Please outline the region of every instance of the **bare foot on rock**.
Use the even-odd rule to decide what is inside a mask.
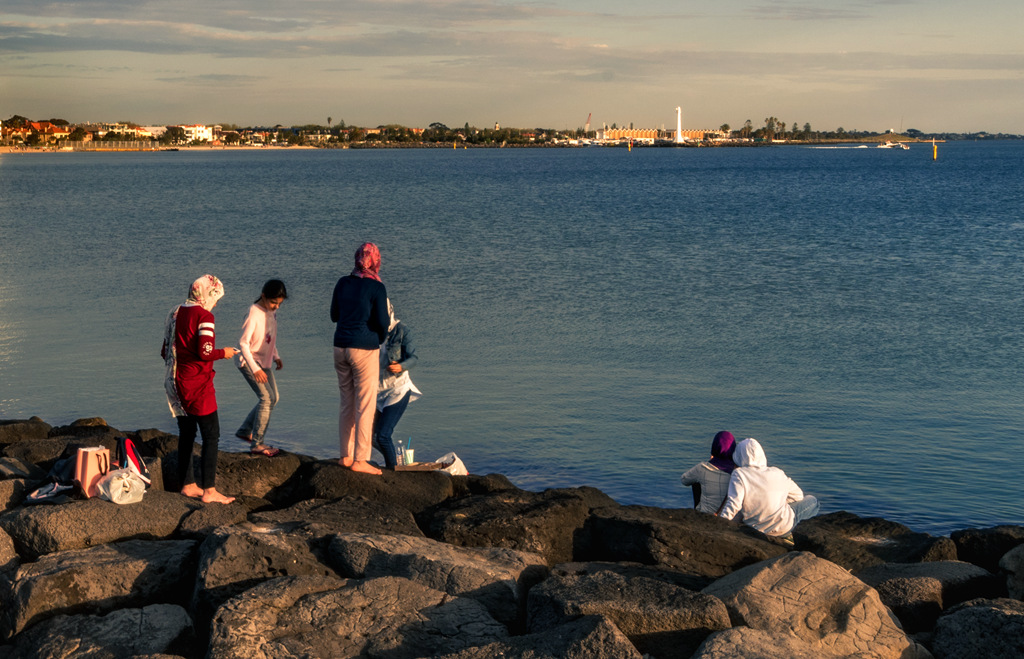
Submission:
[[[354,461],[350,468],[353,472],[365,473],[373,475],[381,475],[382,471],[365,461]]]
[[[204,494],[204,490],[194,483],[186,485],[181,489],[180,493],[185,496],[192,498],[201,498]]]
[[[215,488],[211,488],[204,491],[201,498],[204,503],[215,503],[228,504],[234,501],[236,497],[231,497],[221,494]]]
[[[354,462],[354,458],[346,456],[347,457],[343,457],[338,461],[340,465],[347,468],[351,468]]]

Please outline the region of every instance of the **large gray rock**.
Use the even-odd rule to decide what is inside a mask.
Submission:
[[[491,618],[479,603],[468,599],[456,598],[405,579],[392,577],[364,580],[343,580],[327,577],[288,577],[265,582],[225,602],[213,619],[209,659],[277,659],[288,657],[343,659],[350,657],[386,657],[390,659],[410,659],[435,655],[445,649],[455,650],[496,641],[508,635],[505,628]]]
[[[310,465],[311,474],[300,494],[302,499],[337,499],[343,497],[358,497],[405,508],[415,515],[452,497],[454,492],[451,478],[447,474],[436,472],[400,472],[386,470],[379,476],[358,473],[342,467],[335,461],[321,461]]]
[[[906,526],[880,518],[862,518],[847,512],[835,512],[806,520],[796,527],[793,532],[798,549],[809,551],[820,557],[853,571],[858,571],[870,566],[885,563],[904,563],[958,560],[956,547],[950,539],[912,531]]]
[[[217,607],[230,598],[268,579],[285,576],[336,576],[334,571],[312,551],[307,538],[283,533],[265,533],[242,525],[218,529],[209,535],[200,546],[198,567],[193,604],[197,624],[210,619]]]
[[[950,537],[956,546],[959,560],[973,563],[993,573],[998,572],[1000,559],[1013,548],[1024,543],[1024,526],[1003,525],[981,529],[967,529],[953,532]]]
[[[7,510],[15,507],[21,504],[30,490],[29,482],[23,479],[8,479],[6,480],[0,480],[0,511]]]
[[[942,610],[967,600],[982,597],[1000,597],[1006,593],[1002,579],[973,564],[959,561],[935,561],[922,563],[887,563],[866,568],[855,573],[858,578],[877,590],[883,603],[897,615],[906,631],[914,633],[931,629]]]
[[[46,472],[34,464],[18,458],[4,457],[0,459],[0,481],[10,479],[17,479],[34,482],[42,481],[46,476]]]
[[[803,640],[790,633],[770,633],[744,626],[740,626],[715,633],[709,636],[690,659],[820,659],[823,655],[821,651],[810,646]],[[850,656],[860,659],[873,659],[876,655],[870,652]]]
[[[924,657],[928,654],[907,637],[896,618],[881,602],[877,592],[836,565],[806,552],[792,552],[756,565],[748,566],[718,580],[702,592],[720,598],[726,605],[734,626],[746,626],[780,636],[793,636],[822,657],[853,656],[859,653],[870,653],[878,659]]]
[[[406,578],[433,589],[453,595],[472,598],[483,604],[494,618],[513,629],[521,628],[527,592],[547,575],[547,566],[539,555],[498,548],[459,548],[425,538],[361,534],[338,534],[330,542],[329,555],[332,563],[342,576],[357,578],[393,576]]]
[[[641,654],[615,625],[606,618],[598,616],[588,616],[546,631],[517,637],[442,655],[438,659],[558,659],[641,659]]]
[[[0,527],[0,574],[14,571],[20,563],[13,541],[9,535]]]
[[[130,540],[125,542],[79,550],[73,550],[46,555],[35,562],[22,565],[13,575],[11,596],[5,607],[5,638],[41,620],[63,614],[109,611],[118,608],[140,606],[151,603],[186,603],[181,584],[190,582],[194,577],[194,541],[146,541]]]
[[[940,617],[935,626],[932,642],[933,655],[938,659],[1018,659],[1024,655],[1024,602],[1008,599],[979,599],[969,601],[954,607]]]
[[[251,513],[249,520],[254,527],[320,538],[340,533],[366,533],[388,535],[406,535],[423,537],[423,533],[417,525],[411,512],[405,508],[388,503],[346,497],[330,501],[317,499],[300,502],[286,509]]]
[[[203,504],[180,495],[161,491],[147,490],[143,500],[135,504],[120,505],[95,498],[50,506],[33,506],[14,509],[0,515],[0,525],[12,538],[23,559],[32,561],[45,554],[73,549],[80,549],[125,539],[164,539],[172,536],[185,516]]]
[[[574,544],[593,507],[616,505],[614,501],[594,488],[549,489],[539,493],[520,490],[501,491],[487,495],[478,495],[452,501],[434,510],[426,523],[428,536],[457,546],[476,547],[503,547],[542,555],[550,565],[574,560]]]
[[[624,506],[593,510],[583,534],[585,549],[581,550],[582,560],[601,561],[632,561],[678,571],[691,576],[702,587],[712,581],[741,567],[759,562],[786,552],[787,548],[748,527],[690,509],[672,510],[640,506]]]
[[[74,657],[97,659],[129,659],[185,652],[190,656],[202,656],[196,652],[191,620],[183,607],[167,604],[154,604],[140,608],[121,609],[105,615],[88,615],[58,616],[40,623],[18,636],[11,650],[10,659],[68,659]]]
[[[22,441],[43,439],[47,437],[52,427],[41,419],[35,416],[28,420],[0,420],[0,445],[17,443]]]
[[[1019,545],[1005,554],[1000,560],[999,565],[1002,571],[1007,574],[1006,581],[1006,588],[1008,593],[1011,598],[1019,600],[1024,599],[1024,545]]]
[[[601,615],[612,621],[641,653],[655,657],[689,657],[710,633],[730,628],[729,614],[723,602],[715,597],[644,577],[626,578],[609,570],[586,576],[551,577],[530,591],[528,603],[528,628],[530,632],[539,632],[551,629],[577,618],[588,615]]]

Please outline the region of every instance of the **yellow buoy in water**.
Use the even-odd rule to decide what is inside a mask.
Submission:
[[[933,161],[937,160],[937,145],[933,137]]]

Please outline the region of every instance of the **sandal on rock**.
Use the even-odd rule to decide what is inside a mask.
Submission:
[[[265,457],[272,457],[277,456],[281,451],[277,448],[263,445],[264,446],[258,446],[250,449],[250,454],[255,455],[261,455]]]

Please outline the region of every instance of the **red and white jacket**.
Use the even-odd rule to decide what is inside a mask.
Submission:
[[[213,368],[214,361],[224,358],[224,350],[215,348],[215,326],[213,314],[200,306],[183,305],[179,309],[176,320],[174,337],[176,357],[175,386],[181,406],[188,415],[204,416],[217,411],[216,395],[213,383],[215,372]],[[166,345],[162,354],[166,357]]]

